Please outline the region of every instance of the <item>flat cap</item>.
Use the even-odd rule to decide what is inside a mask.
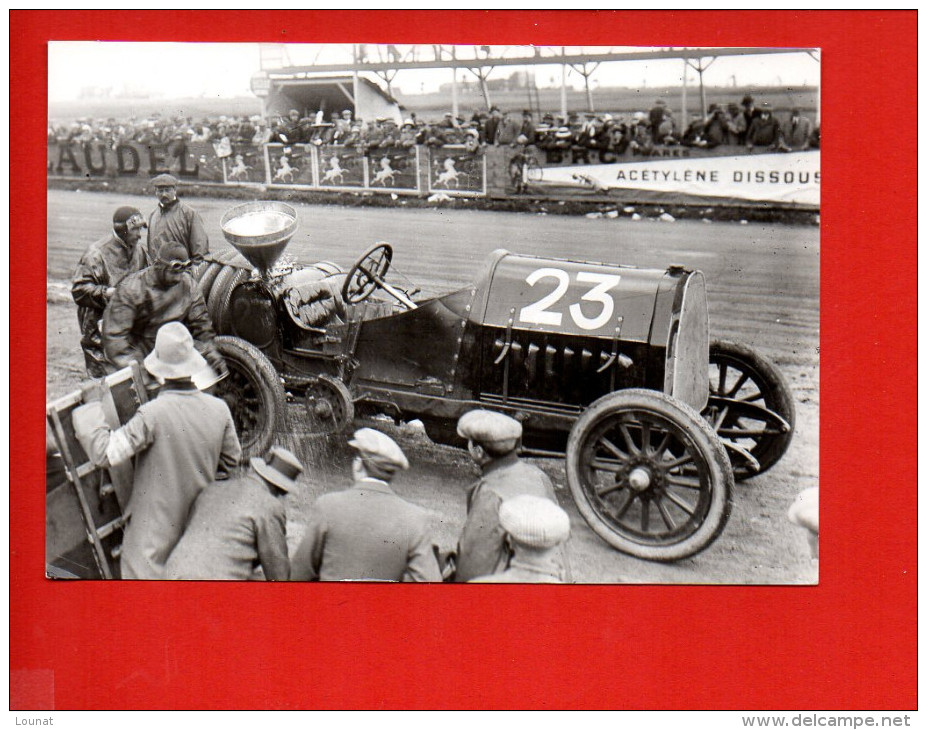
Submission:
[[[482,444],[496,444],[501,442],[518,440],[522,434],[522,426],[517,420],[503,414],[486,410],[474,410],[466,413],[459,419],[457,427],[458,436]]]
[[[400,469],[405,470],[409,468],[408,460],[398,445],[386,434],[371,428],[363,428],[356,431],[349,443],[358,453],[363,461],[372,465],[377,469],[390,473]]]
[[[161,174],[152,179],[151,183],[153,187],[167,187],[171,186],[176,187],[179,182],[173,175],[167,174]]]
[[[499,508],[499,523],[515,542],[531,547],[540,548],[551,548],[563,542],[569,537],[570,531],[569,517],[566,512],[549,499],[530,495],[521,495],[504,501]]]

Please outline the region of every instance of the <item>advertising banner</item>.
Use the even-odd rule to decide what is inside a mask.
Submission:
[[[798,152],[746,154],[731,156],[670,159],[653,158],[641,162],[553,167],[545,167],[542,172],[542,183],[575,185],[582,184],[601,189],[643,190],[711,197],[733,198],[751,201],[790,203],[820,206],[820,150]]]
[[[366,186],[366,158],[361,148],[353,146],[324,145],[317,148],[319,161],[319,173],[318,186],[323,188],[328,187],[342,188],[340,187],[361,188]]]
[[[171,173],[183,179],[222,182],[222,165],[212,146],[207,143],[189,143],[178,140],[165,143],[145,143],[127,142],[114,145],[100,141],[88,142],[68,141],[50,142],[48,146],[47,171],[49,175],[86,178],[153,177],[162,173]]]
[[[369,183],[370,189],[413,190],[418,190],[418,153],[415,147],[391,147],[368,149]]]
[[[429,192],[458,192],[485,193],[485,158],[481,151],[468,151],[463,146],[450,145],[443,147],[428,147],[429,167]]]
[[[280,144],[266,145],[270,184],[283,185],[315,185],[312,149],[304,145],[285,146]]]

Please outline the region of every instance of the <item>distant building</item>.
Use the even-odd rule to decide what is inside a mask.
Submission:
[[[391,118],[398,124],[402,123],[403,111],[398,101],[369,79],[360,76],[357,90],[358,98],[354,100],[354,84],[352,75],[311,77],[304,71],[289,71],[285,68],[267,70],[269,78],[269,88],[265,103],[265,115],[270,116],[285,116],[290,109],[297,109],[303,117],[311,116],[320,110],[324,112],[325,121],[329,120],[332,112],[340,112],[345,109],[351,110],[355,118],[371,121],[379,117]]]

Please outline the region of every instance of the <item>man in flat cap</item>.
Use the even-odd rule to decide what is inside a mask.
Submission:
[[[84,252],[73,275],[71,292],[78,309],[78,317],[81,334],[81,343],[88,375],[97,378],[103,377],[109,370],[103,349],[100,322],[107,304],[114,294],[116,285],[128,274],[138,271],[146,265],[143,252],[138,244],[146,224],[142,215],[135,207],[121,206],[114,212],[112,230],[104,237],[94,243]]]
[[[134,482],[127,510],[132,516],[125,530],[121,556],[121,577],[129,579],[163,579],[165,562],[180,538],[191,506],[199,493],[218,477],[226,477],[237,468],[242,453],[229,408],[223,400],[199,391],[192,378],[206,367],[206,362],[195,349],[192,336],[180,322],[170,322],[159,329],[153,351],[144,359],[145,369],[164,383],[156,398],[142,405],[124,426],[113,431],[107,427],[100,401],[92,401],[75,409],[72,418],[77,438],[95,466],[106,468],[135,458]]]
[[[508,568],[502,572],[476,578],[470,581],[480,583],[562,583],[557,557],[557,547],[568,539],[570,532],[569,517],[565,511],[548,499],[529,495],[521,495],[505,501],[499,506],[499,522],[505,532],[508,545],[512,555]]]
[[[116,288],[104,313],[102,331],[102,344],[107,359],[114,369],[126,367],[134,360],[141,362],[154,348],[156,336],[161,326],[169,322],[183,323],[194,339],[196,348],[214,370],[221,374],[227,372],[225,361],[213,344],[215,335],[205,302],[196,282],[187,273],[194,263],[188,256],[187,250],[180,243],[168,242],[161,247],[153,265],[125,277]]]
[[[147,246],[145,251],[149,265],[155,262],[160,248],[167,242],[176,242],[182,244],[187,253],[185,258],[197,261],[202,260],[208,252],[208,237],[203,223],[198,213],[181,201],[177,195],[178,180],[170,174],[160,174],[151,181],[159,204],[149,217]]]
[[[470,456],[482,472],[482,478],[468,491],[467,518],[458,541],[455,581],[466,582],[474,578],[504,571],[508,566],[511,555],[506,543],[504,530],[499,521],[499,510],[502,503],[517,496],[526,494],[546,499],[556,505],[557,501],[551,480],[540,469],[521,460],[517,453],[522,433],[522,425],[516,420],[503,414],[486,410],[475,410],[464,414],[458,421],[457,434],[467,440]],[[555,557],[560,579],[570,581],[570,575],[565,552],[559,548]]]
[[[266,459],[254,456],[250,461],[250,469],[239,478],[214,482],[199,494],[193,506],[184,533],[166,562],[166,578],[184,580],[249,580],[257,567],[261,567],[266,580],[286,580],[290,577],[286,538],[286,516],[282,497],[296,489],[296,480],[304,468],[293,453],[276,445],[269,452]]]
[[[306,534],[291,561],[291,580],[361,580],[417,582],[442,582],[429,528],[430,519],[426,510],[401,498],[392,490],[390,483],[397,472],[408,468],[408,461],[399,446],[385,434],[370,428],[363,428],[355,432],[350,444],[357,453],[352,463],[354,485],[346,490],[322,495],[315,502]]]

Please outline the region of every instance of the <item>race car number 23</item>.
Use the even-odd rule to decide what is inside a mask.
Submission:
[[[570,273],[564,270],[555,268],[542,268],[534,271],[526,277],[525,282],[533,288],[537,285],[540,290],[552,280],[555,282],[554,289],[535,302],[522,308],[519,314],[519,321],[555,327],[561,327],[563,312],[558,310],[558,305],[570,288]],[[582,329],[591,330],[597,329],[609,322],[614,312],[614,300],[610,292],[619,284],[620,275],[594,272],[580,271],[575,273],[575,282],[593,285],[579,297],[583,302],[590,302],[601,307],[600,311],[594,317],[587,317],[580,302],[575,302],[566,308],[573,321]]]

